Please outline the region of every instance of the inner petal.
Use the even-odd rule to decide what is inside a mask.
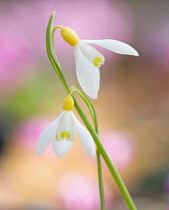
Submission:
[[[87,44],[82,42],[79,42],[79,46],[83,55],[93,64],[94,64],[94,66],[98,67],[102,66],[100,65],[103,64],[105,60],[104,56],[94,48]]]
[[[74,121],[71,116],[70,111],[66,111],[65,113],[60,120],[58,126],[56,133],[56,137],[55,140],[57,141],[66,140],[71,141],[75,141],[76,130]]]

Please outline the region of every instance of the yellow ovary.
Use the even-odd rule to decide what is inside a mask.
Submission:
[[[95,57],[93,61],[93,64],[96,66],[101,66],[99,65],[103,63],[103,62],[101,58],[99,57]]]
[[[68,111],[72,111],[74,107],[74,102],[73,98],[69,95],[64,99],[63,106],[63,110]]]
[[[74,46],[79,42],[79,38],[77,34],[72,29],[67,27],[63,27],[61,30],[61,35],[63,38],[69,45]]]

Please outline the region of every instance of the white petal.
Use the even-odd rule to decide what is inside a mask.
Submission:
[[[36,151],[38,155],[42,155],[42,154],[46,149],[49,145],[52,139],[53,140],[55,138],[56,134],[57,127],[60,119],[63,115],[65,111],[63,111],[56,119],[56,120],[51,123],[51,124],[47,126],[41,134],[38,140],[36,147]]]
[[[61,141],[65,140],[70,141],[75,141],[76,131],[75,124],[71,114],[71,111],[65,111],[64,115],[61,118],[58,125],[56,133],[56,141]]]
[[[115,52],[119,54],[124,54],[136,56],[139,56],[138,52],[132,47],[129,45],[123,42],[115,40],[105,39],[103,40],[81,40],[81,42],[85,42],[95,44],[107,49],[111,51]]]
[[[85,43],[80,41],[78,44],[80,48],[82,53],[87,59],[91,61],[92,64],[94,64],[94,59],[96,58],[100,58],[102,61],[103,62],[99,64],[103,64],[105,60],[104,56],[94,48],[89,45]],[[101,66],[99,65],[100,66],[95,66],[98,68]]]
[[[53,140],[52,143],[54,152],[55,152],[58,157],[62,157],[64,154],[68,152],[68,151],[71,147],[73,143],[73,142],[65,140],[57,141],[58,140]]]
[[[76,125],[77,131],[79,135],[81,142],[83,146],[88,153],[89,157],[94,157],[96,152],[96,149],[94,141],[91,135],[87,129],[78,121],[76,117],[73,113],[73,112],[71,113]]]
[[[78,45],[78,44],[73,47],[74,49],[75,58],[76,64],[76,72],[78,80],[82,88],[87,95],[94,99],[96,99],[97,98],[100,85],[100,74],[99,69],[94,66],[86,57],[84,57]]]

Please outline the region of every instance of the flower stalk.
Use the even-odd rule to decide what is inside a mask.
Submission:
[[[93,105],[90,100],[82,90],[75,86],[72,86],[72,91],[70,93],[71,95],[73,91],[76,91],[81,97],[85,103],[88,108],[92,118],[94,125],[95,130],[98,135],[99,130],[98,132],[98,125],[97,116]],[[105,206],[104,189],[103,180],[102,171],[102,167],[100,153],[98,149],[97,150],[96,152],[97,156],[97,162],[98,178],[99,188],[100,200],[100,204],[101,210],[105,210]]]
[[[75,106],[75,107],[86,127],[90,133],[94,140],[96,145],[99,152],[102,156],[108,167],[125,201],[127,205],[130,210],[137,210],[137,209],[125,185],[122,179],[117,170],[113,164],[102,143],[99,138],[97,131],[98,128],[94,129],[90,123],[82,109],[76,100],[74,96],[72,96],[74,100]],[[46,46],[48,57],[56,73],[61,81],[67,92],[67,93],[71,93],[71,89],[66,80],[61,69],[56,57],[54,47],[54,37],[53,24],[55,13],[52,13],[48,23],[46,35]],[[101,170],[100,166],[98,166],[98,170],[101,176]],[[99,182],[101,185],[102,178],[100,175]],[[100,156],[98,156],[98,163],[100,160]],[[103,192],[102,188],[101,186],[100,191]],[[91,104],[90,103],[89,100],[87,103]],[[90,107],[92,110],[91,106]]]

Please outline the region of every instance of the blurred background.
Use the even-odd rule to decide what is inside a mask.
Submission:
[[[45,49],[45,36],[47,23],[52,12],[56,10],[55,24],[73,28],[82,39],[104,39],[108,38],[122,41],[131,45],[139,52],[140,56],[136,57],[121,55],[96,47],[106,58],[105,65],[101,67],[101,87],[98,100],[93,101],[98,115],[100,134],[101,139],[132,195],[139,210],[169,210],[169,204],[169,67],[169,1],[159,0],[140,1],[86,0],[40,0],[0,0],[0,132],[0,210],[99,210],[99,197],[97,181],[97,171],[96,158],[90,159],[77,139],[72,149],[61,159],[56,157],[50,146],[40,158],[35,151],[37,139],[44,128],[55,119],[62,110],[62,102],[66,93],[50,64]],[[72,48],[63,41],[58,30],[55,34],[56,53],[64,73],[70,84],[78,85],[75,73],[75,66]],[[106,202],[106,210],[123,210],[127,209],[114,181],[109,172],[106,164],[102,160]]]

